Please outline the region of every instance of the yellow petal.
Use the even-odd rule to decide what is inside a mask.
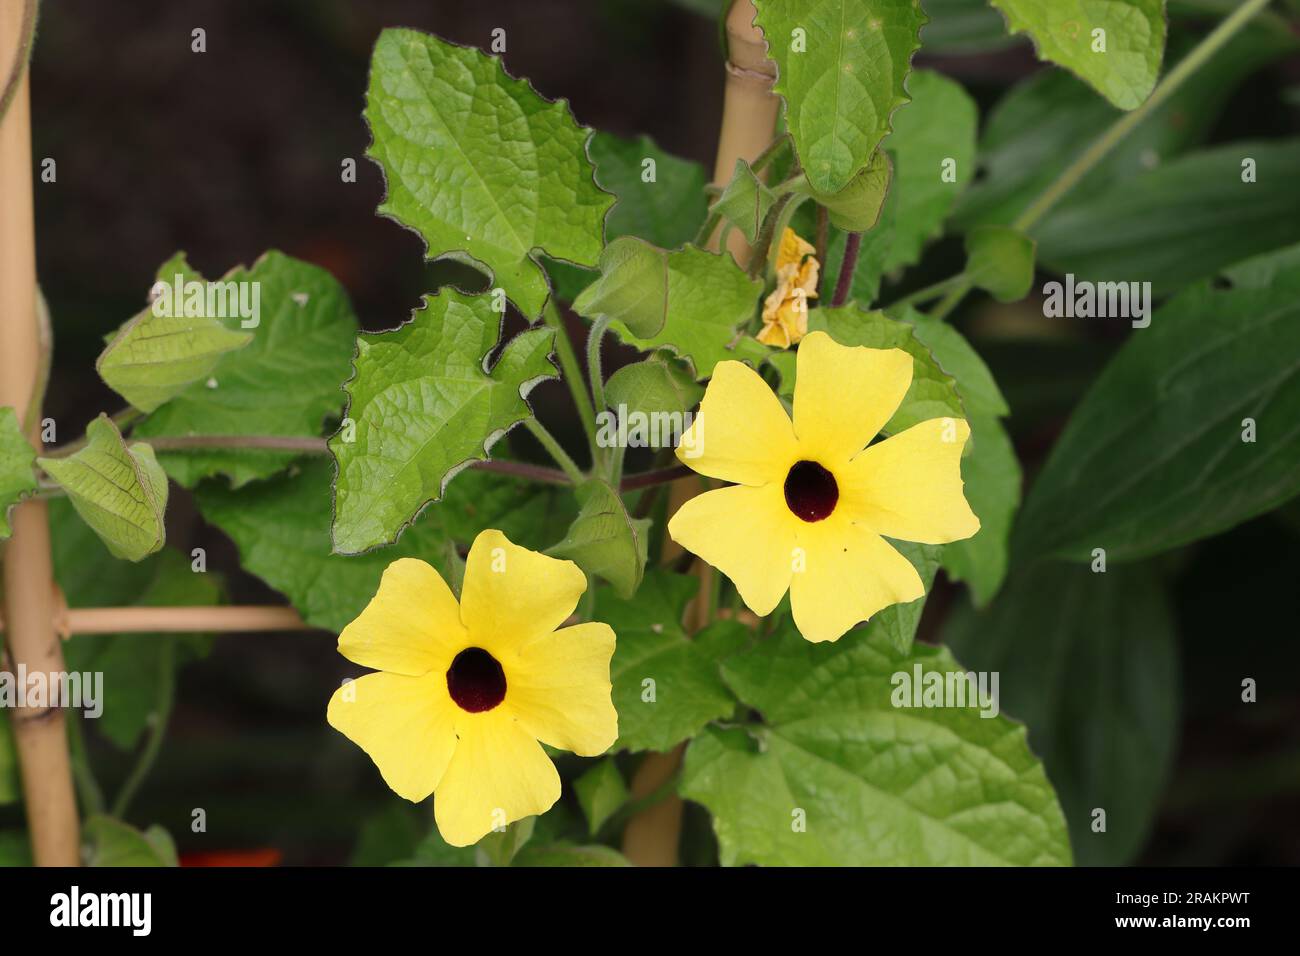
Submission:
[[[970,432],[966,420],[945,417],[922,422],[862,451],[842,473],[841,499],[856,520],[888,538],[938,545],[967,538],[979,531],[980,523],[964,497],[960,467],[962,450]]]
[[[790,420],[776,395],[754,370],[737,360],[717,363],[698,412],[676,451],[677,457],[696,472],[726,481],[755,485],[784,480],[796,450]]]
[[[818,297],[819,263],[816,258],[809,258],[804,263],[797,275],[794,285],[805,293],[807,297],[814,298]]]
[[[328,705],[327,715],[328,723],[359,746],[373,759],[387,785],[401,797],[414,802],[427,798],[439,784],[457,746],[453,726],[458,712],[447,693],[445,673],[434,673],[413,677],[380,672],[369,674],[347,683],[334,693]]]
[[[799,236],[793,229],[786,227],[783,232],[778,251],[777,266],[778,270],[790,265],[798,266],[804,256],[813,254],[815,250],[813,246]]]
[[[766,323],[757,335],[757,339],[760,343],[782,349],[786,349],[792,344],[788,333],[780,322],[774,320]]]
[[[832,471],[846,463],[878,433],[900,405],[911,382],[912,358],[900,349],[875,349],[840,345],[824,332],[814,332],[803,340],[797,354],[797,373],[793,404],[795,430],[803,456],[820,462]]]
[[[423,560],[403,558],[392,562],[384,572],[377,592],[359,616],[346,627],[339,636],[338,649],[342,655],[361,666],[411,676],[418,676],[435,669],[445,670],[454,654],[463,647],[465,634],[455,597],[437,571]]]
[[[530,639],[552,632],[572,613],[586,587],[586,577],[573,561],[556,559],[514,544],[499,530],[489,529],[480,533],[474,541],[467,559],[461,602],[461,618],[469,632],[469,644],[481,647],[502,661]]]
[[[596,756],[607,750],[617,738],[617,714],[611,699],[610,662],[615,646],[615,633],[606,623],[592,622],[564,628],[534,640],[522,648],[509,665],[507,700],[527,733],[554,747],[571,751],[581,756]]]
[[[758,615],[767,615],[774,609],[790,585],[797,519],[785,504],[783,481],[760,487],[734,486],[711,491],[687,501],[670,520],[667,530],[674,541],[724,573],[732,580],[746,605]]]
[[[786,302],[789,297],[794,279],[793,275],[781,279],[776,287],[765,299],[762,314],[762,318],[764,322],[774,321],[777,313],[781,306]]]
[[[859,622],[868,619],[878,611],[895,603],[912,601],[924,595],[924,585],[910,562],[880,537],[849,521],[832,518],[825,521],[801,524],[797,546],[804,549],[802,570],[795,570],[791,584],[791,606],[796,626],[805,639],[813,642],[834,641]]]
[[[503,826],[521,818],[546,812],[560,796],[561,786],[557,771],[540,744],[524,730],[508,708],[499,707],[467,721],[450,763],[437,788],[434,809],[437,826],[444,840],[455,847],[474,844],[495,827]]]

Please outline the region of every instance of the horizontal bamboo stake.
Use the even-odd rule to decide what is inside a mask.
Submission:
[[[272,606],[214,606],[210,607],[139,607],[58,609],[55,613],[55,631],[65,639],[76,634],[244,632],[313,630],[293,608]],[[4,620],[0,617],[0,631],[4,630]]]

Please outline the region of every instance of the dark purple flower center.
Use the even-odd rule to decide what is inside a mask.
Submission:
[[[483,648],[471,647],[462,651],[456,656],[447,672],[447,684],[449,693],[454,702],[465,711],[475,713],[491,710],[504,700],[507,684],[501,664]]]
[[[838,500],[838,487],[833,475],[819,463],[803,459],[792,466],[785,481],[784,492],[787,504],[793,514],[807,522],[815,522],[826,518],[832,513]]]

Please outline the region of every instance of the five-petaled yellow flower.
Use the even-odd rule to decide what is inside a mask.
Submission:
[[[588,757],[603,753],[617,738],[617,715],[611,700],[609,667],[616,636],[607,624],[592,622],[557,629],[574,610],[587,582],[574,562],[554,559],[511,543],[499,530],[484,530],[476,539],[468,555],[460,603],[436,570],[423,561],[403,557],[387,567],[375,598],[339,636],[339,651],[352,662],[378,670],[340,687],[328,705],[328,721],[371,755],[388,785],[400,796],[417,802],[435,793],[434,817],[445,841],[458,847],[473,844],[493,829],[524,817],[546,812],[561,795],[558,771],[538,741]]]
[[[736,360],[717,364],[695,420],[678,447],[678,457],[696,472],[736,484],[692,498],[672,518],[667,529],[674,540],[730,577],[748,607],[760,616],[771,613],[789,588],[795,625],[809,641],[832,641],[886,606],[923,597],[924,585],[911,563],[883,539],[939,544],[973,536],[980,527],[963,494],[959,458],[970,431],[964,419],[932,418],[868,447],[899,406],[912,380],[912,359],[904,350],[841,346],[824,332],[813,332],[798,348],[792,422],[779,400],[756,372]]]
[[[763,327],[756,338],[764,344],[784,349],[799,342],[807,333],[808,299],[817,297],[819,266],[814,247],[787,227],[783,233],[778,250],[776,263],[777,285],[765,300],[762,312]]]

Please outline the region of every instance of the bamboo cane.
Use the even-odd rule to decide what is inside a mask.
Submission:
[[[21,73],[0,126],[0,405],[14,407],[20,421],[28,422],[28,438],[39,448],[39,413],[38,385],[44,360],[38,327],[34,241],[29,83],[25,68]],[[46,707],[19,707],[11,713],[34,863],[40,866],[77,866],[79,859],[79,826],[62,710]],[[54,627],[55,604],[48,520],[44,501],[30,499],[13,508],[13,534],[4,551],[3,584],[8,654],[13,666],[23,665],[28,673],[58,674],[64,671],[62,648]],[[8,3],[0,13],[0,48],[13,49],[22,27],[22,4]]]
[[[723,114],[714,168],[714,185],[726,186],[740,157],[752,162],[772,142],[780,101],[773,91],[777,67],[769,58],[761,31],[753,23],[756,11],[751,0],[734,0],[727,14],[725,26],[728,47]],[[646,866],[671,866],[677,863],[684,804],[679,796],[672,794],[631,819],[623,832],[623,854],[634,864]],[[653,794],[679,770],[685,747],[681,745],[667,753],[647,755],[633,776],[631,791],[633,799]],[[699,594],[687,612],[687,627],[694,632],[707,624],[708,596],[716,570],[697,560],[694,570],[701,582]],[[698,480],[693,477],[675,481],[669,491],[669,514],[700,490]],[[741,267],[748,265],[752,249],[739,230],[732,230],[726,246]],[[675,560],[681,550],[670,540],[665,539],[664,560]],[[715,232],[710,244],[715,250],[719,232]]]

